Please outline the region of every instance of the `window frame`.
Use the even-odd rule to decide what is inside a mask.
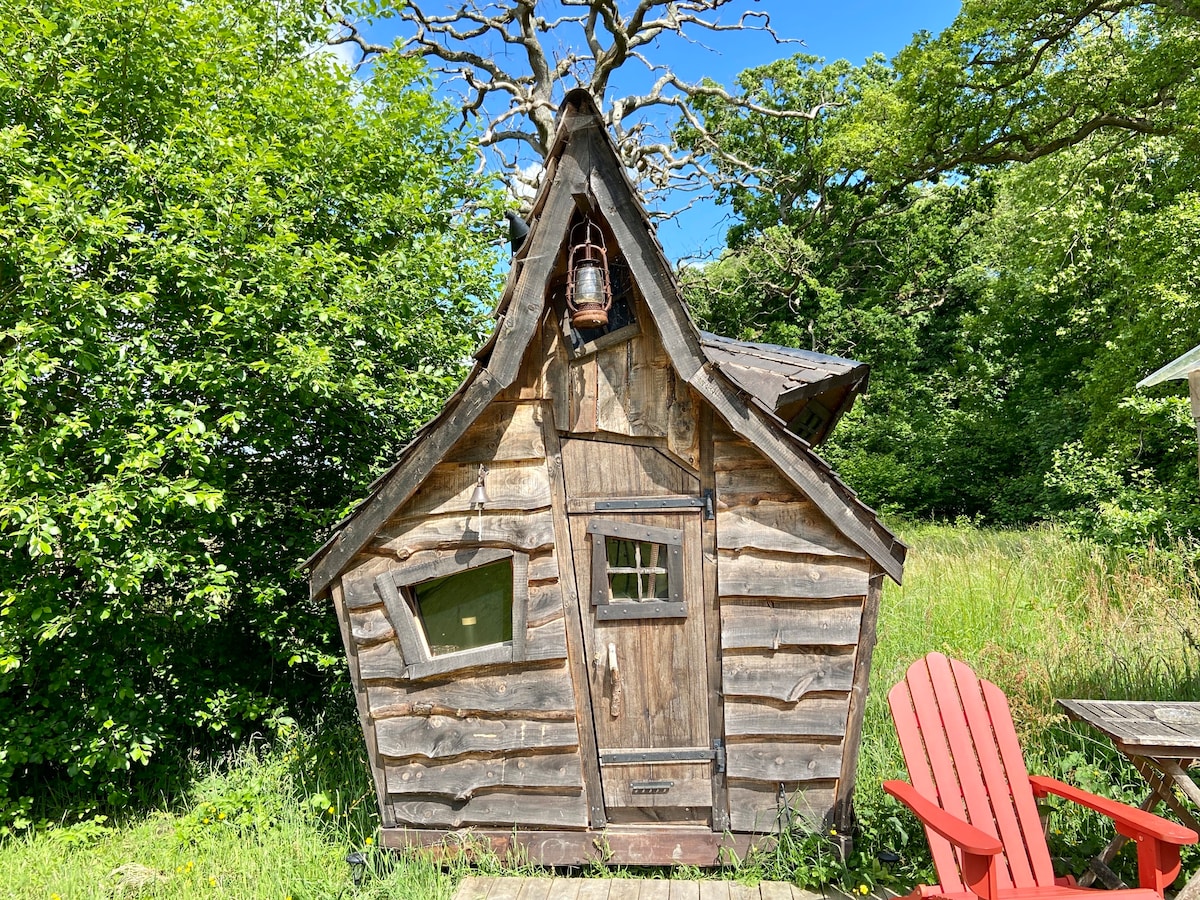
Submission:
[[[425,678],[471,667],[525,662],[526,652],[526,625],[528,605],[528,553],[509,549],[477,548],[383,573],[375,581],[396,634],[405,668],[403,677],[411,679]],[[418,618],[402,591],[420,584],[510,559],[513,580],[512,603],[512,640],[435,656],[430,652],[427,638]]]
[[[596,518],[591,518],[587,526],[587,533],[592,536],[591,603],[598,621],[616,621],[670,618],[687,618],[687,609],[683,594],[683,530]],[[661,544],[667,547],[666,565],[668,584],[668,600],[612,601],[606,541],[610,538]]]

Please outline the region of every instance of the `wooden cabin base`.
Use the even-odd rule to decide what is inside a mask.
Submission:
[[[601,831],[525,831],[474,828],[455,831],[397,828],[383,828],[381,844],[390,849],[425,848],[449,856],[489,849],[504,859],[511,856],[537,864],[551,866],[581,865],[594,862],[615,865],[679,865],[716,866],[745,856],[752,847],[770,847],[774,839],[769,835],[715,833],[704,827],[648,827],[614,826]]]

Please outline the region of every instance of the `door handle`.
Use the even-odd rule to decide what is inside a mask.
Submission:
[[[623,691],[617,655],[617,649],[615,643],[610,642],[607,647],[608,653],[608,665],[611,682],[610,715],[615,718],[621,715],[623,707]]]

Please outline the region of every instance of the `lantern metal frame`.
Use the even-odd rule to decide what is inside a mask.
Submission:
[[[573,327],[581,328],[597,328],[606,325],[613,302],[607,252],[603,233],[598,224],[589,218],[583,218],[571,228],[567,273],[567,305]],[[580,270],[588,267],[597,269],[603,292],[603,302],[589,302],[580,304],[576,298],[577,276]]]

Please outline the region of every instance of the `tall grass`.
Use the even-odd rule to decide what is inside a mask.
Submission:
[[[1053,774],[1097,792],[1137,803],[1146,792],[1139,776],[1103,738],[1065,720],[1052,704],[1055,697],[1200,699],[1200,622],[1196,572],[1179,553],[1150,552],[1135,559],[1120,558],[1051,529],[1005,533],[964,527],[917,526],[903,534],[912,547],[903,586],[885,588],[858,772],[856,853],[846,862],[835,856],[829,834],[786,834],[775,853],[755,855],[723,873],[748,880],[767,877],[817,885],[908,887],[933,877],[921,829],[878,787],[884,778],[904,777],[904,768],[886,708],[885,693],[914,659],[933,649],[965,660],[1008,692],[1031,770]],[[237,756],[194,767],[187,790],[131,809],[124,821],[97,819],[45,828],[0,843],[1,900],[110,900],[123,897],[260,900],[350,899],[447,900],[466,864],[439,865],[415,855],[392,856],[377,851],[378,821],[363,743],[348,696],[321,724],[249,743]],[[1063,807],[1050,816],[1051,845],[1062,869],[1078,871],[1112,834],[1099,817]],[[360,888],[354,887],[345,857],[351,849],[365,852],[368,870]],[[506,864],[485,854],[473,857],[488,873],[502,871]],[[881,862],[881,851],[896,852],[899,862]],[[1132,859],[1117,864],[1131,878]],[[1185,872],[1200,862],[1185,856]],[[685,869],[673,877],[699,874]]]
[[[1022,531],[992,531],[961,527],[917,526],[904,533],[911,546],[903,587],[888,584],[883,597],[858,773],[856,807],[865,830],[864,856],[884,849],[899,850],[910,864],[904,871],[910,878],[931,877],[923,838],[912,819],[900,814],[878,785],[884,778],[907,777],[886,706],[886,693],[913,660],[934,649],[969,662],[981,676],[993,681],[1007,693],[1031,772],[1048,773],[1125,802],[1139,802],[1148,790],[1132,766],[1098,733],[1068,721],[1054,703],[1055,698],[1163,699],[1200,700],[1200,612],[1197,573],[1184,547],[1168,553],[1150,547],[1144,556],[1124,557],[1051,528]],[[1112,835],[1111,826],[1093,814],[1065,806],[1054,811],[1048,833],[1061,870],[1077,873]],[[1117,865],[1132,878],[1132,861],[1127,853]],[[1184,865],[1200,863],[1188,854]]]

